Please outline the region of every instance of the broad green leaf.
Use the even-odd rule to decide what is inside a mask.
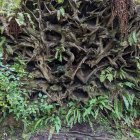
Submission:
[[[17,22],[19,26],[23,25],[27,26],[26,25],[23,13],[18,13],[18,15],[16,19],[15,19]]]

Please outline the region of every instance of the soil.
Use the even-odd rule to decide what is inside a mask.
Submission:
[[[52,140],[140,140],[136,138],[129,138],[129,136],[125,137],[127,136],[120,136],[122,135],[118,132],[113,130],[107,125],[103,125],[95,124],[93,125],[93,129],[91,129],[91,128],[88,124],[84,123],[82,124],[76,124],[74,127],[67,131],[67,129],[63,128],[63,132],[62,130],[59,134],[53,134],[51,138],[49,139]],[[41,134],[36,134],[29,139],[31,140],[49,140],[48,132],[45,132]]]
[[[73,127],[69,129],[70,128],[63,127],[59,134],[55,133],[51,136],[47,130],[46,131],[44,130],[31,135],[32,134],[24,134],[23,132],[23,128],[17,124],[17,126],[16,127],[15,123],[9,127],[8,124],[5,124],[5,126],[1,125],[0,134],[0,140],[140,140],[136,138],[129,138],[123,137],[122,139],[121,133],[117,132],[119,131],[114,130],[107,124],[103,124],[101,125],[95,122],[92,127],[88,124],[87,123],[79,124],[74,125]]]
[[[91,128],[88,124],[84,123],[82,124],[77,124],[72,128],[69,130],[66,129],[68,128],[63,128],[63,130],[58,134],[53,134],[51,139],[49,140],[113,140],[114,136],[111,131],[110,133],[109,130],[106,130],[105,126],[100,126],[94,125],[93,127],[93,131]],[[42,134],[37,134],[31,137],[30,140],[48,140],[49,138],[49,136],[47,132],[46,132]]]

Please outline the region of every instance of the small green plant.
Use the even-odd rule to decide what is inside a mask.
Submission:
[[[60,20],[62,16],[63,18],[65,15],[65,11],[63,7],[60,7],[59,11],[58,9],[57,12],[57,19]]]
[[[60,44],[62,45],[56,48],[55,59],[58,59],[61,63],[63,59],[63,57],[62,53],[65,52],[65,49],[63,44]]]
[[[111,115],[115,122],[121,120],[119,121],[123,121],[123,123],[129,125],[127,126],[131,126],[133,123],[134,118],[138,117],[137,116],[137,112],[134,106],[135,98],[134,94],[126,93],[122,94],[122,96],[121,94],[120,99],[116,98],[114,100],[113,109]]]
[[[109,80],[111,83],[115,77],[115,70],[114,72],[113,68],[109,67],[107,68],[106,69],[101,71],[100,80],[102,82],[106,81],[104,80]]]
[[[120,78],[122,80],[126,78],[126,73],[121,67],[121,69],[117,71],[117,76],[116,74],[117,78]]]
[[[82,111],[81,112],[82,108],[81,107],[76,105],[76,103],[72,102],[71,101],[68,105],[69,109],[70,108],[66,116],[66,121],[68,125],[72,127],[72,126],[78,122],[78,123],[82,122],[82,113],[81,115]]]
[[[18,12],[16,18],[15,19],[17,22],[19,26],[28,26],[28,25],[30,22],[30,26],[34,29],[32,30],[35,30],[35,27],[32,19],[29,13],[24,13],[26,12],[22,13],[24,12]],[[28,19],[29,22],[27,22],[25,19]]]
[[[13,14],[13,13],[15,10],[20,8],[21,0],[5,0],[7,1],[3,0],[0,0],[0,14],[5,14],[9,15]]]
[[[109,100],[108,96],[105,95],[103,96],[96,97],[90,100],[86,103],[83,105],[82,105],[79,103],[70,102],[68,105],[68,112],[66,116],[66,121],[68,125],[72,127],[74,124],[84,122],[88,122],[90,125],[93,119],[97,119],[98,115],[99,117],[100,112],[107,109],[107,110],[111,110],[112,108],[111,102]]]
[[[1,62],[0,64],[1,69],[0,74],[0,95],[2,112],[5,114],[7,109],[8,107],[9,109],[9,105],[7,99],[11,96],[7,93],[11,93],[13,97],[14,96],[18,93],[19,90],[17,90],[19,87],[19,83],[18,85],[19,79],[18,77],[15,77],[14,73],[13,75],[14,69],[12,68],[7,67],[9,66],[4,66]]]

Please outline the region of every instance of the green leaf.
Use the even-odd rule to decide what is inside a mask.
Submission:
[[[110,82],[113,81],[113,75],[111,74],[107,74],[107,78]]]
[[[131,128],[131,130],[135,137],[140,138],[140,130],[133,128]]]
[[[59,57],[59,61],[62,62],[62,54],[60,53]]]
[[[18,13],[18,15],[16,19],[15,19],[17,22],[19,26],[23,25],[27,26],[26,25],[23,13]]]
[[[35,131],[40,124],[42,120],[43,122],[43,118],[40,119],[39,118],[35,124],[34,129]]]
[[[58,22],[60,20],[61,14],[60,10],[57,10],[57,16]]]
[[[55,59],[58,59],[59,52],[57,50],[55,54]]]
[[[97,99],[95,98],[93,99],[91,99],[89,103],[91,104],[89,105],[95,105],[97,103]]]
[[[84,111],[83,116],[84,117],[90,114],[91,110],[92,110],[91,105],[89,108],[85,109],[85,113]]]
[[[13,51],[14,52],[11,46],[7,45],[6,49],[8,53],[9,54],[13,55]]]
[[[136,65],[137,63],[137,67],[140,71],[140,62],[138,60],[137,62]]]
[[[65,11],[63,7],[61,7],[60,10],[61,15],[64,17],[65,15]]]
[[[129,45],[132,46],[134,44],[132,34],[130,34],[128,38]]]
[[[129,102],[125,95],[121,96],[123,97],[123,100],[127,110],[129,109]]]
[[[120,101],[116,98],[115,97],[114,104],[114,110],[115,116],[119,119],[121,119],[122,107],[121,102],[118,102]]]
[[[136,44],[137,42],[137,36],[136,31],[133,31],[132,35],[134,43]]]
[[[124,82],[124,85],[129,86],[127,87],[133,88],[135,85],[133,83],[129,82]]]
[[[55,119],[55,125],[54,123],[56,131],[58,133],[59,133],[61,126],[61,121],[59,117],[57,116]]]
[[[101,74],[100,77],[100,82],[104,82],[106,78],[106,76]]]
[[[6,38],[5,37],[1,37],[0,40],[1,40],[0,44],[0,48],[3,47],[3,46],[6,42]]]
[[[77,115],[78,122],[80,123],[81,121],[81,115],[80,111]]]
[[[56,0],[57,3],[60,4],[64,2],[64,0]]]
[[[137,43],[138,42],[137,37],[136,31],[134,31],[129,35],[128,40],[130,46],[131,46]]]

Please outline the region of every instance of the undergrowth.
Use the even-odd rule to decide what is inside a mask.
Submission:
[[[25,76],[25,71],[17,69],[18,64],[14,64],[12,67],[7,65],[3,65],[0,63],[1,70],[0,73],[0,108],[2,112],[3,117],[5,117],[9,114],[13,114],[16,120],[22,121],[24,125],[24,129],[27,131],[34,131],[40,128],[49,126],[49,129],[58,132],[64,124],[70,127],[77,123],[88,122],[92,128],[92,121],[100,117],[105,117],[114,121],[116,125],[120,124],[131,126],[133,123],[134,118],[137,118],[138,112],[135,107],[136,99],[134,95],[125,93],[119,97],[121,99],[115,98],[113,105],[109,97],[109,93],[104,93],[104,95],[96,96],[87,101],[88,102],[83,103],[79,101],[70,101],[63,106],[56,103],[50,103],[52,104],[47,103],[47,95],[41,94],[43,93],[39,93],[35,100],[30,100],[30,92],[23,88],[26,84],[21,81],[22,76]]]
[[[134,119],[139,117],[139,99],[134,96],[136,95],[129,93],[124,93],[118,96],[112,101],[110,97],[110,93],[107,92],[102,95],[98,95],[90,99],[86,102],[76,101],[71,100],[66,103],[62,105],[54,102],[50,103],[47,102],[48,96],[42,93],[38,93],[36,97],[31,101],[30,94],[31,91],[26,90],[27,83],[25,83],[23,79],[26,77],[29,79],[32,78],[25,70],[26,66],[23,60],[15,59],[15,63],[11,65],[3,65],[1,61],[0,66],[0,103],[1,117],[6,118],[11,113],[17,121],[21,121],[23,123],[25,132],[34,132],[37,130],[44,128],[48,128],[52,134],[54,132],[59,132],[62,126],[66,126],[71,127],[77,123],[87,122],[92,127],[93,120],[100,120],[100,118],[105,118],[109,120],[111,125],[115,123],[115,128],[124,128],[127,126],[131,127],[134,123]],[[106,78],[111,82],[115,76],[116,77],[125,78],[122,71],[115,72],[112,68],[108,68],[101,72],[100,79],[102,83]],[[121,82],[123,83],[118,83],[118,87],[123,89],[125,87],[133,88],[135,85],[129,82]],[[138,131],[135,128],[131,130],[136,133],[136,136],[140,136]],[[2,56],[1,59],[2,61]]]
[[[135,83],[133,79],[129,81],[126,73],[122,68],[118,70],[111,67],[106,67],[106,69],[101,70],[100,77],[100,83],[106,82],[115,84],[115,88],[118,92],[114,91],[115,95],[113,97],[112,93],[104,91],[103,95],[97,95],[84,102],[72,100],[64,101],[64,104],[61,105],[55,102],[48,103],[48,99],[49,97],[44,93],[41,92],[36,94],[36,97],[32,99],[31,97],[31,91],[27,89],[29,79],[33,77],[26,72],[26,63],[18,57],[12,65],[4,65],[0,61],[0,109],[1,111],[0,116],[4,118],[11,114],[12,114],[17,121],[21,121],[24,126],[24,131],[29,132],[33,132],[43,128],[48,128],[50,131],[50,133],[56,132],[58,133],[63,126],[71,127],[77,123],[88,122],[92,129],[93,125],[93,121],[103,119],[109,120],[111,126],[119,129],[127,127],[131,128],[131,129],[135,136],[140,137],[140,131],[130,127],[134,125],[134,119],[139,118],[140,114],[139,107],[140,109],[140,99],[136,97],[136,94],[131,92],[131,89],[135,89]],[[62,62],[62,54],[65,50],[64,46],[62,45],[56,48],[55,58]],[[1,12],[7,12],[8,4],[0,2],[1,8]],[[134,32],[129,38],[129,44],[137,43]],[[137,67],[136,71],[140,71],[140,59],[138,58],[134,58]],[[6,41],[5,37],[0,37],[0,49],[2,49],[3,45]],[[57,11],[58,20],[64,13],[63,8]],[[12,4],[13,9],[12,8],[8,11],[10,12],[15,8],[19,8],[20,1],[17,1],[17,5],[13,6]],[[0,58],[2,61],[2,50],[1,50]],[[61,0],[57,2],[61,3]],[[128,88],[130,90],[124,90]]]

